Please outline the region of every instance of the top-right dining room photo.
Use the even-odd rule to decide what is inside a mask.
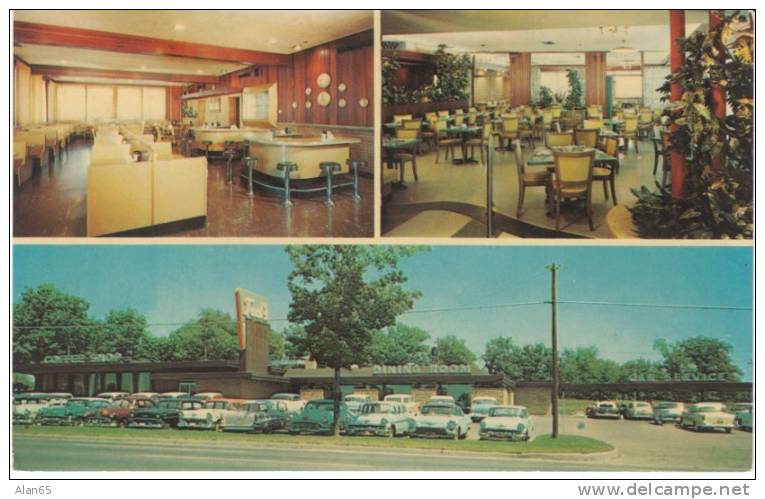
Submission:
[[[561,10],[455,11],[383,10],[381,16],[382,58],[381,235],[393,238],[483,238],[752,239],[754,230],[754,135],[754,49],[753,12],[725,10]]]

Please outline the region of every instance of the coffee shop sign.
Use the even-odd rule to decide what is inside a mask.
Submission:
[[[45,357],[42,362],[44,363],[57,364],[71,364],[89,362],[98,362],[102,363],[113,362],[119,362],[123,360],[122,354],[117,353],[111,354],[96,354],[88,355],[84,354],[66,355],[49,355]]]
[[[470,374],[470,366],[462,364],[458,365],[432,364],[424,365],[406,364],[408,365],[377,365],[373,366],[373,374],[376,375],[427,374]]]

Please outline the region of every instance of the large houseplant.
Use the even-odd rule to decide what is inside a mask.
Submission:
[[[434,79],[433,84],[424,84],[416,88],[407,88],[396,83],[396,75],[401,67],[396,51],[382,57],[382,87],[383,103],[391,105],[420,103],[433,101],[440,102],[448,102],[466,100],[472,71],[472,60],[468,54],[455,54],[447,53],[443,44],[433,53],[434,73]]]
[[[671,75],[659,90],[665,94],[662,100],[669,100],[670,83],[678,83],[683,91],[682,99],[670,104],[664,111],[665,119],[677,126],[671,133],[671,148],[685,157],[684,197],[676,199],[660,184],[654,192],[645,187],[633,191],[638,200],[631,210],[638,236],[653,238],[751,238],[753,234],[753,33],[751,15],[738,13],[727,16],[721,14],[722,22],[707,33],[696,33],[682,41],[685,63]],[[723,89],[730,112],[723,120],[718,119],[712,110],[715,87]]]
[[[578,72],[573,69],[567,69],[567,77],[569,85],[569,90],[564,103],[564,108],[571,110],[577,109],[582,107],[582,99],[583,93],[581,80]]]

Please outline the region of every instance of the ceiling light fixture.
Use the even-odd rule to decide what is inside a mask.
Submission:
[[[632,47],[626,46],[625,41],[626,40],[622,40],[622,45],[616,47],[611,50],[610,53],[615,54],[631,54],[637,52],[637,50],[636,49]]]
[[[182,31],[186,28],[184,24],[180,23],[176,23],[173,28],[175,32],[176,31]]]
[[[277,39],[273,38],[272,38],[268,40],[268,44],[271,45],[275,45],[278,41]]]
[[[297,44],[293,46],[293,50],[298,51],[302,49],[302,46],[299,44]]]

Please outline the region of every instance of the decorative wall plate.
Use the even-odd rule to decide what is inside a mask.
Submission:
[[[369,104],[369,103],[368,99],[364,98],[363,98],[359,100],[359,104],[362,108],[366,108]]]
[[[323,107],[325,107],[330,103],[331,99],[331,97],[329,93],[325,91],[322,91],[322,92],[318,94],[317,99],[318,104]]]
[[[305,94],[307,95],[311,95],[312,91],[313,90],[309,87],[308,86],[305,90]]]
[[[342,98],[341,97],[338,101],[338,106],[341,108],[345,108],[347,104],[347,103],[346,99]]]
[[[293,109],[296,109],[298,106],[297,102],[295,101],[293,101],[291,105]]]
[[[327,73],[323,73],[318,76],[316,81],[317,85],[321,88],[326,88],[330,85],[331,81],[331,76]]]
[[[340,92],[344,92],[347,88],[346,84],[344,83],[340,83],[338,86],[338,91]]]
[[[305,108],[310,109],[312,106],[312,102],[310,101],[306,101],[305,104]]]

